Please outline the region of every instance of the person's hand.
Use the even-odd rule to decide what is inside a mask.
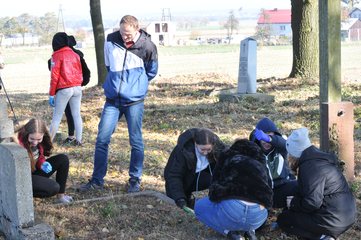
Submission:
[[[50,163],[48,162],[44,162],[41,166],[41,170],[45,172],[46,173],[48,173],[52,171],[52,167]]]
[[[183,206],[184,208],[187,204],[186,205],[186,200],[182,198],[180,200],[179,198],[176,202],[176,204],[179,208],[183,209]]]
[[[261,140],[265,142],[269,143],[271,140],[270,136],[263,132],[263,131],[256,128],[254,132],[254,135],[257,140],[261,141]]]
[[[51,107],[55,107],[55,101],[54,96],[49,96],[49,104]]]

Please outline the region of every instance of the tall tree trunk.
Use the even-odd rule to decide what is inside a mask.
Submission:
[[[293,38],[293,63],[291,72],[289,77],[296,77],[309,78],[318,77],[319,67],[319,47],[318,40],[319,42],[318,23],[318,0],[291,0],[292,9],[291,11],[292,13],[291,22]]]
[[[90,12],[92,23],[94,38],[96,55],[97,65],[98,77],[98,81],[97,85],[100,86],[105,80],[107,72],[106,70],[104,56],[104,41],[105,43],[104,29],[102,19],[101,7],[100,0],[90,0]]]

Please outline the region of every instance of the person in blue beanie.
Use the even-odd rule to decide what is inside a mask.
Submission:
[[[297,190],[297,181],[291,171],[287,159],[286,140],[285,140],[275,124],[275,123],[268,118],[265,117],[258,122],[255,129],[251,132],[250,136],[250,140],[254,142],[259,146],[260,146],[266,158],[266,161],[269,172],[271,178],[273,191],[274,192],[273,199],[273,208],[286,208],[287,196],[294,196]]]

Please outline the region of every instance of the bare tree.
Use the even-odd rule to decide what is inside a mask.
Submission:
[[[258,24],[256,28],[256,30],[255,37],[263,44],[267,39],[269,42],[271,35],[271,25],[269,21],[269,16],[265,11],[264,9],[261,9],[260,13],[260,17],[264,19],[264,22]]]
[[[233,34],[234,29],[235,30],[238,30],[239,26],[239,21],[235,16],[234,12],[232,11],[230,11],[229,16],[227,21],[224,25],[224,29],[225,27],[227,30],[228,43],[229,45]]]
[[[98,80],[97,84],[98,86],[102,85],[105,80],[107,72],[106,70],[104,56],[104,41],[105,43],[104,28],[102,18],[101,7],[100,0],[90,0],[90,11],[92,23],[94,37],[96,56],[97,62]]]
[[[40,35],[39,43],[40,45],[47,44],[51,44],[52,38],[57,28],[56,29],[57,23],[57,18],[54,12],[48,12],[43,16],[38,19],[37,20],[36,24],[35,31],[38,35]]]

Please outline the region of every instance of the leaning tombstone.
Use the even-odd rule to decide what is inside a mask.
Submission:
[[[265,102],[273,102],[275,97],[265,94],[261,93],[257,93],[257,43],[255,39],[249,37],[244,39],[240,43],[240,56],[239,61],[238,84],[237,89],[229,89],[221,90],[218,95],[220,101],[224,101],[239,102],[242,100],[247,99]]]
[[[8,141],[14,134],[13,122],[7,118],[7,113],[6,102],[0,96],[0,137],[1,141],[0,146],[0,218],[0,234],[2,233],[6,239],[15,240],[50,240],[55,239],[53,230],[48,224],[34,224],[34,213],[32,187],[31,176],[30,160],[25,149],[15,143]]]

